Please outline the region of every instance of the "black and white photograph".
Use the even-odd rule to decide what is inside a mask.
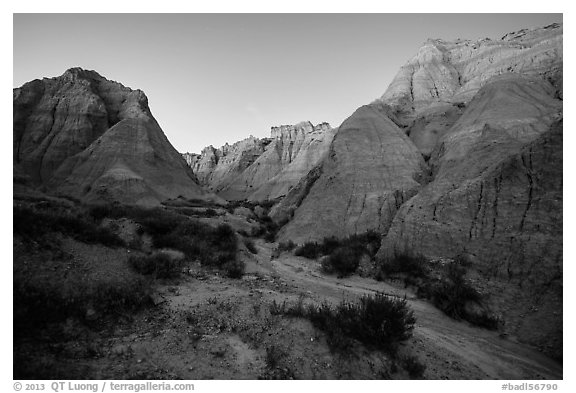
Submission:
[[[199,392],[205,380],[499,380],[498,390],[556,390],[564,378],[563,203],[563,13],[139,13],[136,6],[131,13],[13,13],[12,280],[12,352],[13,388],[68,392],[92,389],[90,381],[141,381],[140,391],[170,389]],[[135,389],[133,385],[110,382],[94,386],[100,391]],[[29,381],[72,381],[62,385],[31,385]],[[532,389],[522,381],[539,382]]]

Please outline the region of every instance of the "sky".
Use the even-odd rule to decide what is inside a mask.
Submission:
[[[457,39],[499,38],[509,32],[562,21],[562,14],[13,14],[13,87],[18,87],[31,80],[59,76],[68,68],[79,67],[96,71],[105,77],[146,93],[152,113],[175,148],[181,152],[199,152],[207,145],[218,147],[253,135],[259,137],[270,136],[270,127],[308,120],[315,124],[328,122],[336,128],[359,107],[382,95],[401,66],[411,58],[428,38]]]

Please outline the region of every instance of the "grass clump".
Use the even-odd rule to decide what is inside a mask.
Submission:
[[[266,355],[265,359],[266,363],[266,372],[261,378],[267,379],[280,380],[295,379],[295,375],[290,366],[289,361],[289,354],[286,349],[278,345],[272,345],[266,347]]]
[[[175,278],[179,276],[183,265],[183,260],[178,260],[163,253],[155,253],[157,254],[138,256],[130,256],[128,260],[129,265],[137,272],[144,275],[149,275],[155,278]]]
[[[328,304],[304,306],[301,300],[294,305],[290,306],[273,302],[270,309],[272,314],[308,318],[315,327],[326,333],[328,343],[332,350],[339,352],[346,352],[351,348],[353,340],[357,340],[367,346],[394,354],[396,353],[399,343],[411,337],[415,321],[413,313],[409,308],[405,299],[399,299],[380,293],[371,296],[365,295],[356,303],[345,301],[334,307]]]
[[[286,351],[279,347],[280,346],[272,345],[266,348],[266,365],[269,370],[274,370],[280,366],[283,360],[287,355]]]

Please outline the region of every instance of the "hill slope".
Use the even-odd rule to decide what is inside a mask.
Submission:
[[[209,196],[197,183],[192,172],[177,151],[173,148],[150,112],[146,97],[142,91],[130,89],[116,82],[107,80],[95,72],[74,68],[55,78],[32,81],[14,90],[14,138],[13,157],[15,172],[22,176],[27,175],[32,185],[42,185],[50,191],[58,192],[88,201],[111,200],[149,205],[156,204],[165,199],[181,196],[188,198],[204,198]]]

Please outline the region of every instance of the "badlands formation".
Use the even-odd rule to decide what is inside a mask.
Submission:
[[[87,202],[102,201],[115,201],[145,205],[156,205],[166,199],[181,196],[189,198],[216,199],[199,186],[193,173],[181,156],[172,146],[151,114],[145,94],[139,90],[132,90],[116,82],[107,80],[95,72],[75,68],[67,70],[61,77],[32,81],[13,91],[14,130],[13,147],[14,179],[30,186],[40,186],[51,192],[72,196]]]
[[[457,257],[467,261],[477,289],[491,301],[490,308],[504,317],[503,333],[537,346],[557,358],[562,358],[562,244],[563,26],[556,23],[542,28],[516,31],[498,39],[444,41],[429,39],[401,69],[381,97],[357,109],[336,129],[324,123],[315,126],[308,122],[272,128],[270,138],[249,138],[217,149],[209,146],[199,154],[180,154],[173,148],[152,115],[143,92],[109,81],[95,72],[74,68],[55,78],[32,81],[13,91],[14,128],[13,135],[14,187],[38,188],[48,193],[68,195],[85,202],[113,201],[151,206],[179,197],[190,200],[274,202],[269,215],[281,227],[275,241],[306,242],[376,231],[382,240],[375,264],[384,264],[397,254],[421,255],[436,261]]]
[[[271,128],[271,138],[258,139],[251,136],[232,145],[227,144],[216,150],[211,146],[205,148],[200,155],[184,154],[185,158],[202,184],[225,199],[232,200],[242,200],[247,199],[253,201],[273,200],[282,197],[325,158],[336,131],[325,122],[314,126],[309,122],[302,122],[295,125],[284,125]]]
[[[277,241],[318,241],[330,236],[342,237],[374,230],[383,236],[378,258],[381,264],[396,254],[408,253],[433,258],[465,257],[479,273],[478,287],[488,294],[499,294],[501,303],[491,306],[506,315],[507,331],[531,343],[546,344],[551,353],[561,352],[562,318],[562,225],[563,27],[558,23],[542,28],[513,32],[499,39],[445,41],[437,39],[427,41],[401,69],[380,98],[358,109],[331,135],[319,144],[323,151],[299,171],[300,181],[281,181],[286,186],[273,194],[261,186],[279,171],[280,157],[286,157],[276,146],[266,148],[265,142],[249,139],[234,145],[235,167],[227,160],[219,173],[219,152],[202,153],[194,172],[200,177],[209,172],[203,179],[210,189],[226,198],[260,200],[284,196],[271,210],[271,217],[282,226]],[[233,185],[225,176],[231,172],[242,174]],[[540,308],[528,303],[538,296]]]

